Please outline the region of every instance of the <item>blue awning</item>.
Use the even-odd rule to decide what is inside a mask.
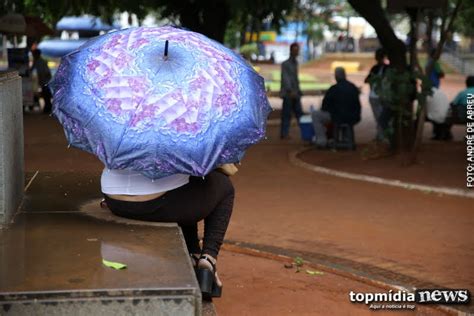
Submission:
[[[45,40],[41,42],[38,46],[44,56],[51,57],[62,57],[68,54],[78,48],[89,39],[68,40],[54,39],[48,39],[50,40]]]
[[[119,28],[117,25],[112,26],[102,21],[100,18],[92,16],[67,16],[60,19],[55,28],[60,31],[64,30],[69,31],[108,31]]]

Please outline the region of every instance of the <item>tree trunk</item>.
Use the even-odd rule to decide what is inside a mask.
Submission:
[[[349,0],[349,2],[354,9],[374,28],[381,44],[386,50],[392,66],[402,72],[406,71],[407,66],[406,57],[406,50],[405,45],[401,40],[397,38],[387,18],[386,18],[384,10],[382,9],[380,0]]]
[[[389,22],[381,5],[381,1],[367,0],[348,0],[351,5],[375,30],[381,44],[386,51],[391,65],[397,72],[402,73],[409,71],[407,65],[405,44],[395,35],[394,31]],[[405,124],[402,122],[404,114],[399,113],[395,115],[394,128],[395,126],[394,143],[397,150],[409,150],[408,142],[404,140],[409,140],[411,135],[409,134],[411,129],[410,124]],[[406,102],[406,104],[397,105],[405,112],[412,113],[412,102]],[[411,99],[407,96],[407,100]]]
[[[432,10],[430,10],[427,16],[428,20],[427,21],[426,36],[427,40],[426,41],[426,50],[428,54],[432,49],[433,47],[433,33],[434,19],[434,15]]]
[[[440,30],[440,40],[437,46],[435,54],[433,57],[434,61],[437,61],[440,57],[445,42],[448,34],[452,29],[455,20],[460,8],[462,4],[462,0],[458,0],[454,9],[451,16],[449,23],[447,22],[448,18],[448,9],[447,5],[446,5],[442,23]],[[410,160],[411,165],[416,162],[418,152],[422,142],[423,134],[426,112],[426,103],[424,99],[419,105],[420,109],[418,118],[417,123],[415,140],[411,151]],[[426,75],[430,74],[435,63],[431,63],[426,70]]]

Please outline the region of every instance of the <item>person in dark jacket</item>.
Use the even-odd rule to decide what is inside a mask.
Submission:
[[[355,85],[347,80],[344,68],[339,67],[335,69],[335,78],[337,83],[329,88],[323,99],[321,110],[312,112],[312,118],[315,135],[315,144],[319,147],[327,147],[326,125],[331,122],[337,124],[342,124],[355,125],[360,121],[361,107],[359,97],[359,90]]]
[[[52,101],[51,103],[52,95],[50,90],[47,85],[52,77],[51,72],[48,66],[46,61],[42,58],[40,49],[36,49],[32,51],[33,59],[33,64],[31,70],[36,70],[38,79],[38,82],[41,87],[41,96],[44,100],[45,104],[44,108],[43,113],[50,114],[52,109]]]

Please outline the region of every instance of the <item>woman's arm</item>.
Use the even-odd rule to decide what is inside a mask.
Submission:
[[[230,176],[234,175],[238,172],[238,168],[233,163],[231,164],[224,164],[218,167],[217,169],[228,176]]]

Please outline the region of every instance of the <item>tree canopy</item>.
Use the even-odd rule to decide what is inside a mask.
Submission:
[[[261,21],[270,18],[272,22],[279,25],[283,21],[285,14],[291,10],[294,4],[293,0],[176,0],[172,1],[162,0],[61,0],[5,0],[0,3],[0,12],[4,13],[13,12],[39,16],[46,22],[53,26],[62,16],[71,15],[90,14],[100,16],[110,22],[116,12],[127,12],[136,14],[141,21],[147,13],[154,12],[161,16],[179,21],[180,25],[208,36],[222,42],[227,27],[230,21],[234,21],[239,24],[250,21],[257,25]]]

